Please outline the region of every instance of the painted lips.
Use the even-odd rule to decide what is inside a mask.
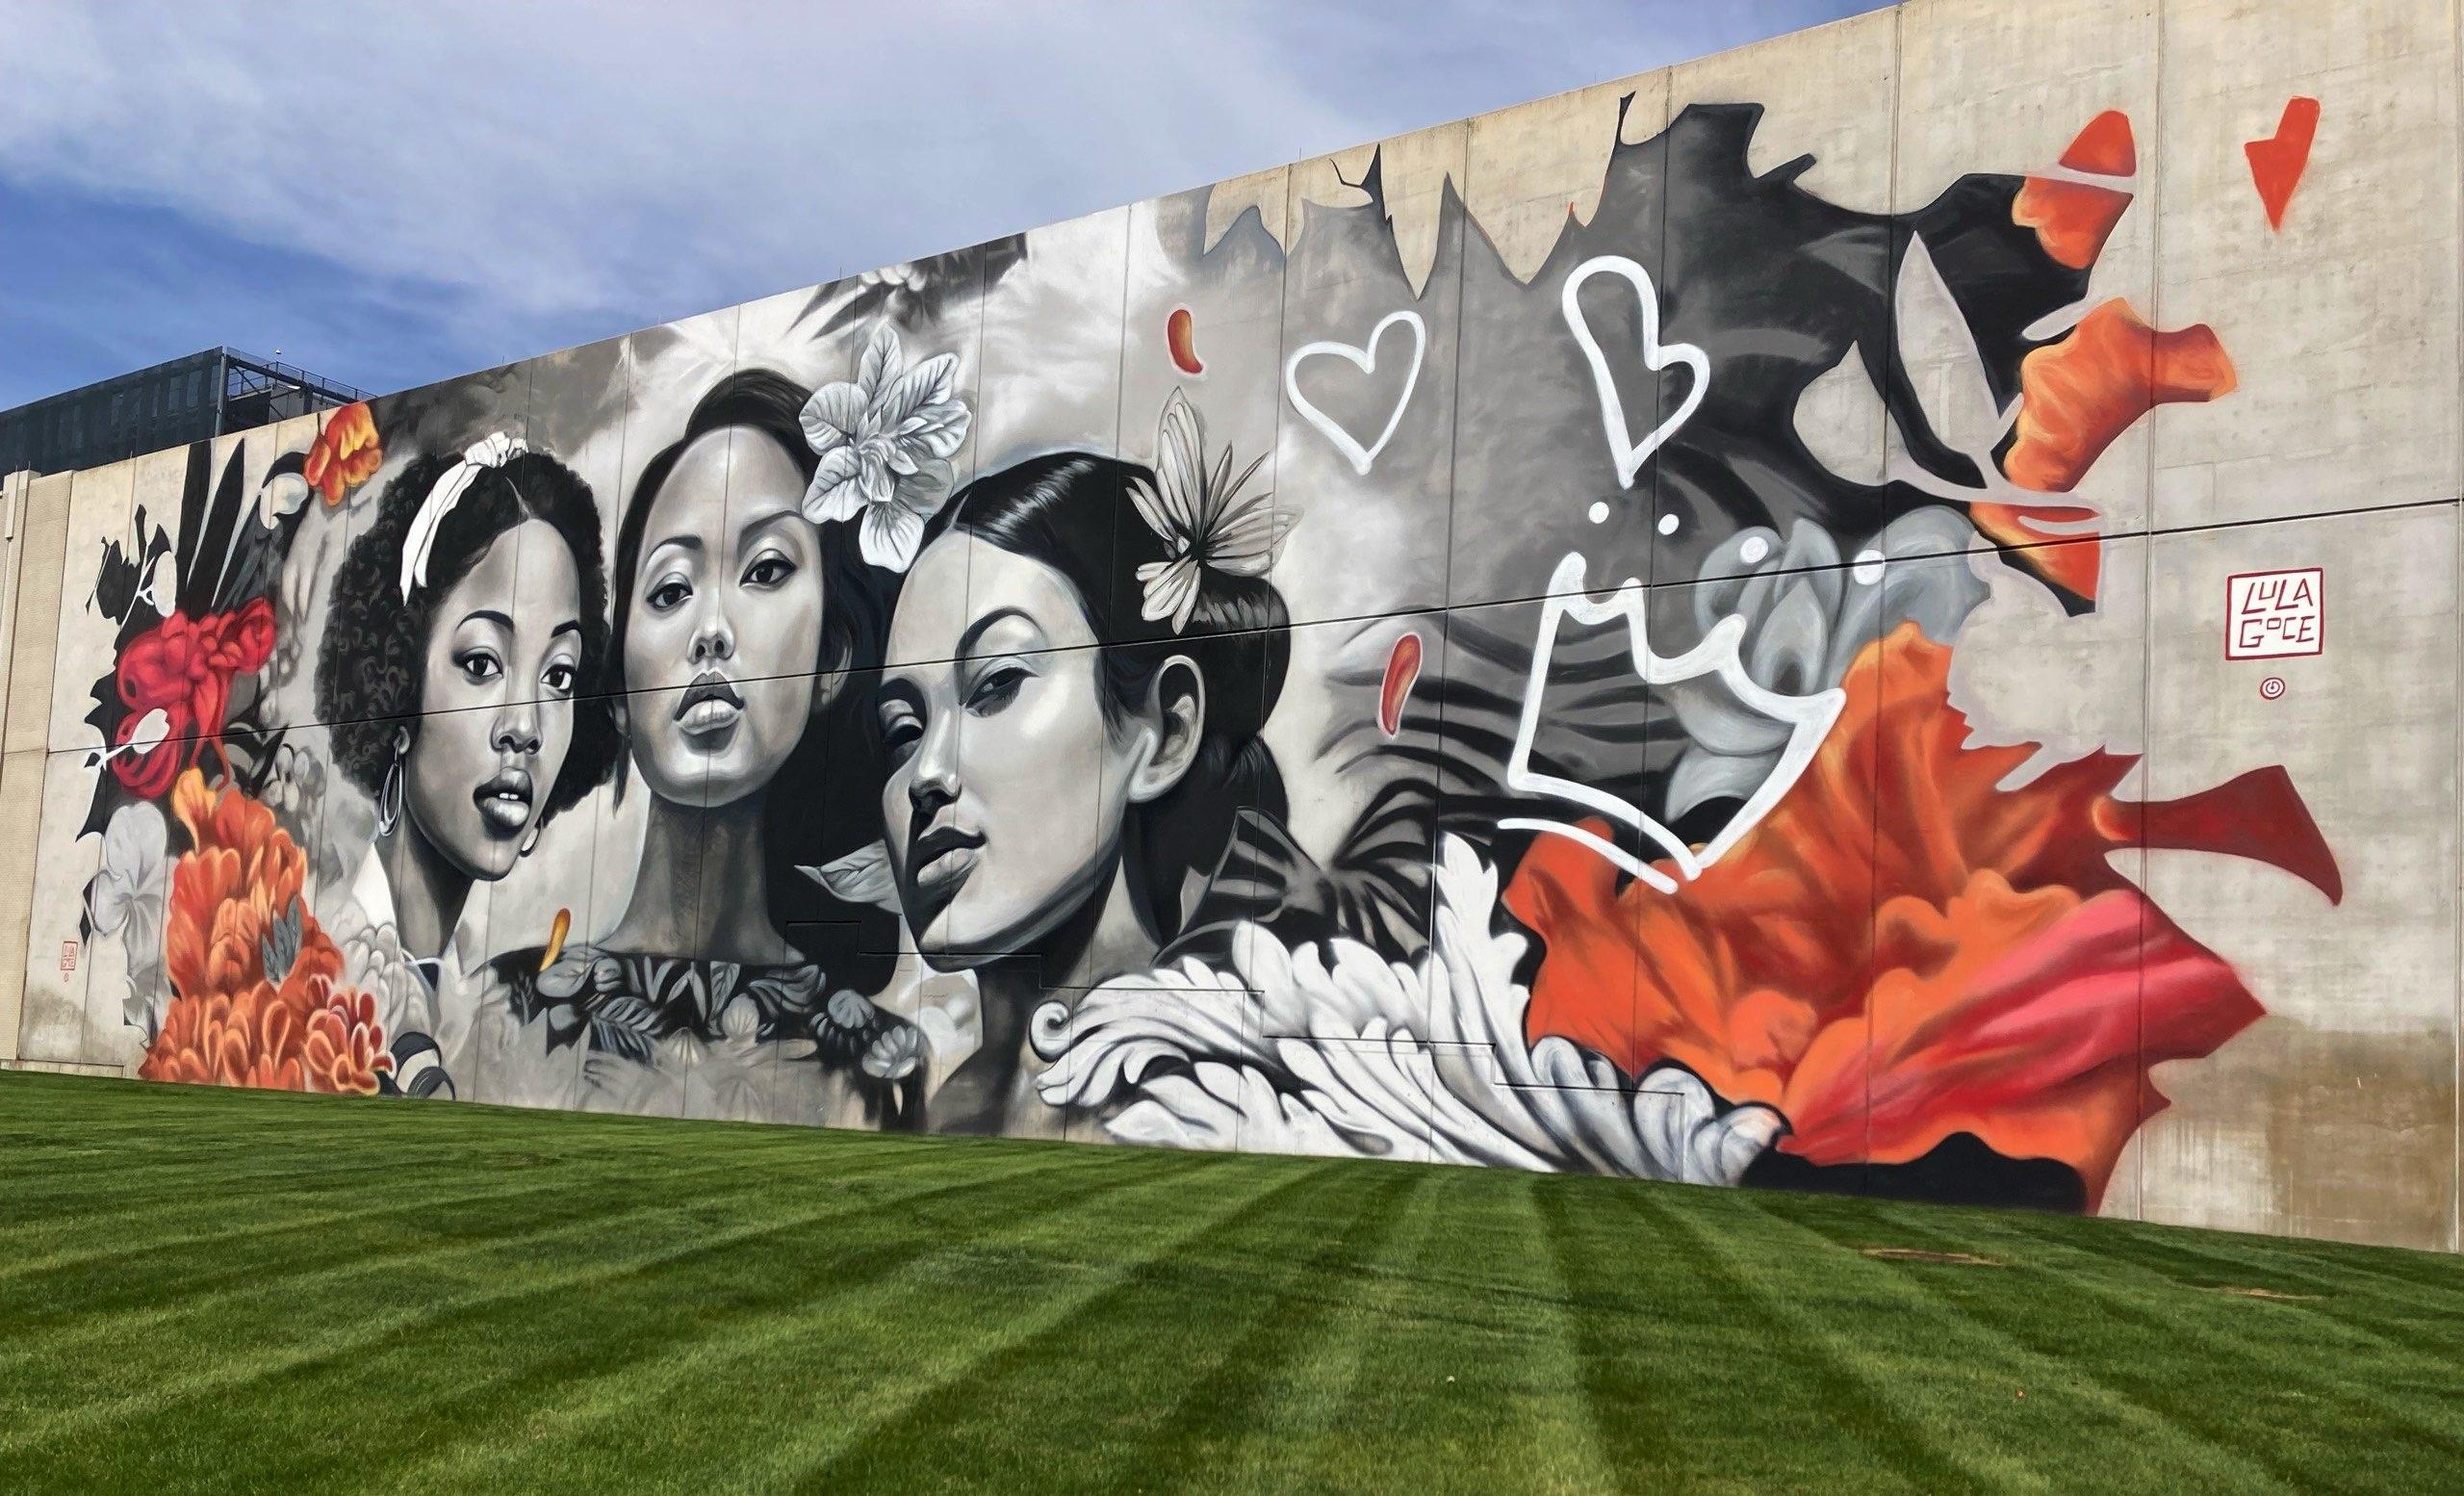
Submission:
[[[505,768],[482,783],[474,792],[474,798],[484,823],[495,835],[510,837],[521,834],[529,825],[534,798],[533,780],[527,772],[518,768]]]
[[[978,860],[976,852],[985,842],[984,836],[946,825],[926,831],[911,842],[910,877],[920,892],[930,894],[951,891],[971,872]]]
[[[718,734],[732,729],[743,712],[744,703],[728,679],[713,672],[704,672],[682,693],[674,716],[686,734],[698,736]]]

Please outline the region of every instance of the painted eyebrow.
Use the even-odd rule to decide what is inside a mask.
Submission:
[[[570,632],[578,634],[581,627],[578,619],[569,619],[557,626],[551,633],[552,638]]]
[[[760,517],[747,524],[739,540],[748,541],[784,523],[808,524],[799,508],[789,507]]]
[[[462,622],[466,624],[476,621],[493,623],[510,632],[514,627],[512,619],[504,613],[494,609],[481,609],[466,614]]]
[[[956,658],[963,658],[969,657],[985,632],[997,623],[1014,616],[1024,621],[1040,634],[1040,629],[1023,608],[1013,606],[998,608],[971,624],[962,636],[954,653]]]
[[[645,554],[646,557],[671,548],[690,550],[698,553],[706,549],[706,543],[700,535],[692,532],[682,532],[662,539],[651,547]]]

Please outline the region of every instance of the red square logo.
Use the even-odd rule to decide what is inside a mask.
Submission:
[[[2323,651],[2323,568],[2240,574],[2229,578],[2225,649],[2226,659],[2256,659],[2321,655]]]

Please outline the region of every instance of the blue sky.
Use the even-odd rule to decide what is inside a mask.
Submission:
[[[426,0],[420,4],[0,1],[0,407],[225,342],[378,391],[401,388],[1659,65],[1876,8],[1880,0],[834,0],[799,6],[723,0],[683,7],[640,0]]]

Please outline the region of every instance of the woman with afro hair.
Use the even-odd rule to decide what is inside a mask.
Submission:
[[[543,827],[606,779],[620,747],[611,711],[590,686],[604,673],[609,635],[600,518],[591,488],[557,459],[500,433],[459,452],[420,457],[388,483],[372,525],[351,545],[336,581],[316,672],[317,704],[339,773],[375,801],[375,835],[348,890],[374,932],[387,926],[419,982],[379,989],[398,1086],[412,1095],[451,1095],[474,1013],[455,996],[485,952],[462,949],[456,934],[475,883],[500,880],[536,845]]]

